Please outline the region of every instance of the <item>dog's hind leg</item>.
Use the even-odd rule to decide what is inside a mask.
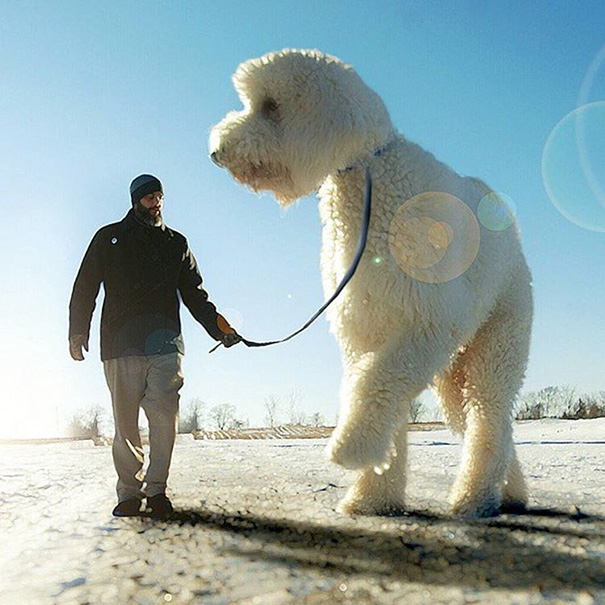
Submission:
[[[463,367],[463,363],[464,351],[460,351],[451,366],[440,374],[435,380],[435,391],[439,398],[440,407],[445,417],[447,423],[455,433],[463,435],[466,427],[466,419],[464,405],[464,392],[466,377]]]
[[[394,437],[393,444],[394,450],[388,468],[379,468],[369,467],[361,470],[355,482],[338,506],[339,511],[346,514],[377,515],[395,515],[404,512],[405,504],[406,473],[407,457],[407,418],[404,418]]]
[[[463,391],[465,422],[463,457],[460,471],[452,492],[451,498],[454,512],[467,517],[497,515],[503,500],[506,506],[523,506],[526,500],[525,483],[515,454],[512,433],[512,417],[514,401],[521,387],[528,355],[531,320],[531,300],[529,291],[521,290],[500,303],[466,349],[462,358],[465,381]]]

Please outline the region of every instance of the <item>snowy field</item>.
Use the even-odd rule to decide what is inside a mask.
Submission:
[[[169,520],[113,519],[114,479],[110,447],[95,447],[89,442],[0,445],[0,528],[2,532],[0,602],[9,604],[186,603],[421,603],[605,603],[605,419],[585,421],[533,421],[516,425],[515,437],[531,491],[530,512],[465,523],[448,515],[446,500],[460,457],[460,441],[445,430],[411,433],[409,496],[410,513],[401,517],[345,518],[334,510],[354,475],[329,463],[323,455],[325,440],[239,441],[178,441],[169,485],[177,513]]]

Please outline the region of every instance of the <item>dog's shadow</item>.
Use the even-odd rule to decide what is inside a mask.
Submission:
[[[398,524],[389,523],[389,529],[330,525],[324,517],[320,524],[289,519],[277,519],[245,513],[233,513],[202,510],[178,510],[162,521],[170,525],[185,525],[219,530],[248,538],[240,547],[237,540],[231,541],[226,549],[231,554],[289,565],[353,574],[384,574],[395,580],[419,582],[436,585],[456,585],[478,588],[488,587],[509,589],[535,587],[546,590],[605,588],[605,517],[561,510],[536,508],[485,520],[465,521],[420,510],[410,512],[398,518]]]

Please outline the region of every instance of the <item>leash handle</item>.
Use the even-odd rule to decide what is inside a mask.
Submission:
[[[284,338],[271,341],[258,342],[249,340],[242,338],[242,342],[248,347],[264,347],[285,342],[293,338],[309,327],[336,299],[353,276],[358,266],[366,246],[371,212],[372,182],[369,166],[366,170],[364,205],[364,209],[362,217],[362,226],[357,249],[355,256],[351,265],[332,295],[313,315],[306,323],[297,330]],[[223,344],[220,342],[209,351],[210,354]]]
[[[222,346],[222,342],[219,341],[214,347],[209,350],[209,354],[214,352],[215,351],[221,346]]]

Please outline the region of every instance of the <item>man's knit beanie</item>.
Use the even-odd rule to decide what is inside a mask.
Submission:
[[[139,175],[130,183],[130,190],[131,200],[133,205],[146,195],[158,191],[163,192],[162,184],[158,178],[154,176],[146,174]]]

